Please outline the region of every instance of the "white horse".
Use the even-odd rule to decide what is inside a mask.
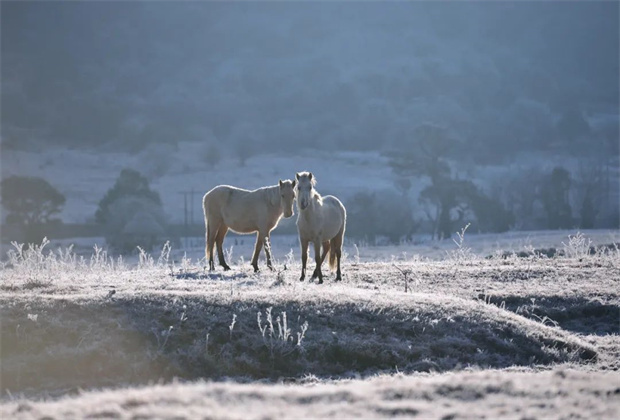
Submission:
[[[344,206],[335,196],[328,196],[322,197],[314,188],[316,180],[310,172],[296,173],[298,197],[297,202],[299,211],[297,223],[301,248],[302,266],[300,281],[304,281],[308,254],[308,246],[310,241],[314,244],[316,267],[312,279],[319,277],[319,284],[323,283],[323,276],[321,270],[321,265],[329,251],[329,265],[332,270],[337,268],[336,281],[342,280],[340,263],[346,222],[346,211]],[[321,244],[324,250],[321,256]]]
[[[206,241],[205,256],[209,262],[209,270],[215,269],[213,257],[215,243],[217,247],[219,263],[226,271],[230,269],[225,260],[222,246],[225,237],[229,229],[235,232],[244,234],[258,232],[251,265],[258,271],[258,260],[261,249],[265,244],[265,253],[267,260],[267,266],[272,269],[270,242],[270,233],[277,225],[282,216],[289,219],[293,214],[293,205],[295,198],[295,180],[280,181],[278,185],[266,187],[251,191],[225,185],[218,186],[207,192],[203,198],[203,205],[206,233]]]

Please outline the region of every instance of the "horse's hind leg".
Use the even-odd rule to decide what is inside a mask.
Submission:
[[[330,241],[326,241],[322,243],[323,250],[321,255],[320,262],[316,267],[314,273],[313,271],[312,279],[318,278],[318,274],[323,263],[330,249]]]
[[[225,261],[223,249],[223,242],[229,228],[225,225],[221,224],[218,230],[217,235],[215,240],[217,248],[218,257],[219,263],[226,271],[231,269]]]
[[[337,266],[336,281],[340,281],[342,280],[341,271],[341,257],[342,245],[340,245],[336,250]]]
[[[338,234],[333,240],[332,238],[333,245],[335,252],[337,270],[336,275],[336,281],[342,281],[341,268],[341,258],[342,250],[344,235],[344,225]],[[331,256],[330,259],[331,261]]]

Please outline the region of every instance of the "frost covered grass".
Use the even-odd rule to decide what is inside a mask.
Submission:
[[[418,256],[369,262],[350,256],[343,265],[343,282],[335,283],[331,274],[323,285],[298,281],[300,264],[291,253],[282,255],[276,271],[253,272],[249,264],[236,264],[231,271],[204,272],[201,262],[184,254],[176,258],[168,243],[154,257],[141,250],[135,265],[112,257],[96,246],[90,258],[76,255],[71,248],[51,250],[48,242],[26,249],[16,243],[0,271],[0,298],[3,411],[29,418],[49,407],[38,399],[64,397],[68,411],[101,397],[95,393],[82,397],[70,397],[78,391],[144,385],[159,381],[233,380],[245,384],[260,396],[254,403],[267,413],[274,389],[304,395],[309,389],[277,387],[268,384],[313,382],[327,387],[375,389],[378,382],[363,380],[380,375],[404,375],[402,379],[385,380],[389,390],[399,381],[422,381],[423,390],[439,400],[443,399],[432,383],[452,374],[468,391],[473,385],[487,402],[495,394],[480,384],[465,384],[473,378],[487,378],[491,388],[503,374],[509,383],[516,368],[534,376],[545,370],[574,369],[581,383],[616,377],[600,372],[619,369],[620,282],[620,254],[614,245],[592,249],[588,238],[578,232],[556,246],[564,251],[553,257],[533,251],[522,257],[515,253],[477,254],[470,249],[464,230],[453,253],[439,261]],[[373,416],[428,414],[424,407],[406,402],[406,411],[380,411],[378,407],[393,404],[377,398],[377,406],[362,404],[349,413],[332,406],[332,416],[346,413]],[[209,396],[216,384],[193,387],[172,386],[181,401],[197,389]],[[610,401],[586,394],[604,414]],[[178,412],[189,417],[207,408],[197,405]],[[292,410],[301,414],[315,405],[298,404]],[[231,399],[240,390],[221,385]],[[136,415],[131,406],[119,417]],[[226,407],[216,397],[208,403]],[[157,400],[139,405],[158,407]],[[562,388],[561,395],[573,395],[571,390]],[[30,403],[11,403],[26,398]]]
[[[57,418],[145,418],[219,418],[223,419],[306,418],[414,418],[452,419],[473,418],[586,418],[609,419],[617,418],[619,414],[617,372],[586,372],[569,369],[559,368],[543,372],[494,370],[410,376],[402,375],[384,375],[365,380],[346,380],[318,382],[312,377],[305,378],[304,384],[278,384],[272,385],[220,383],[207,383],[155,385],[133,389],[85,393],[79,396],[46,402],[15,401],[0,407],[0,416],[14,419]]]

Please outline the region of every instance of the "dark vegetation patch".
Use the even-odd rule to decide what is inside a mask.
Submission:
[[[620,334],[620,306],[613,303],[605,303],[598,299],[591,299],[579,297],[545,296],[484,295],[480,294],[479,299],[548,325],[583,334],[605,335],[610,334]]]
[[[188,380],[227,378],[276,381],[282,378],[298,378],[311,374],[321,377],[348,377],[388,371],[445,371],[467,366],[501,368],[516,365],[525,366],[591,359],[597,356],[591,348],[568,336],[503,313],[490,306],[473,304],[461,299],[444,300],[412,299],[410,306],[378,307],[368,302],[340,303],[329,300],[280,302],[272,295],[260,300],[239,300],[193,296],[144,295],[119,299],[5,301],[0,305],[2,370],[2,393],[22,393],[34,395],[124,384],[143,384],[161,379],[168,381],[175,377]],[[273,328],[266,322],[270,307]],[[259,328],[258,312],[262,314]]]
[[[566,250],[553,247],[547,248],[537,248],[530,251],[506,251],[501,254],[501,257],[506,258],[516,256],[521,258],[540,257],[545,257],[549,258],[566,256]],[[600,254],[604,254],[612,252],[618,252],[620,249],[620,243],[614,243],[594,246],[590,246],[585,254],[593,255]],[[496,255],[490,255],[485,258],[490,259],[498,257]]]

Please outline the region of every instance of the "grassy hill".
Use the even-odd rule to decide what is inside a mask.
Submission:
[[[254,273],[245,265],[233,265],[233,271],[206,273],[191,259],[175,261],[164,253],[159,259],[143,254],[134,267],[99,252],[89,260],[70,253],[29,251],[13,257],[0,273],[2,415],[34,419],[44,412],[55,416],[160,417],[166,414],[190,417],[208,412],[223,418],[240,418],[250,408],[261,415],[341,417],[356,414],[375,417],[451,415],[455,417],[476,416],[484,407],[500,417],[513,414],[555,416],[599,413],[603,417],[619,412],[614,402],[618,379],[620,303],[617,249],[611,247],[590,255],[569,242],[560,256],[533,254],[526,258],[498,253],[490,259],[471,252],[449,253],[444,260],[429,260],[419,257],[369,261],[347,259],[343,267],[344,281],[336,283],[328,276],[324,285],[298,281],[300,266],[294,258],[276,264],[277,270]],[[227,401],[238,401],[233,409]]]

